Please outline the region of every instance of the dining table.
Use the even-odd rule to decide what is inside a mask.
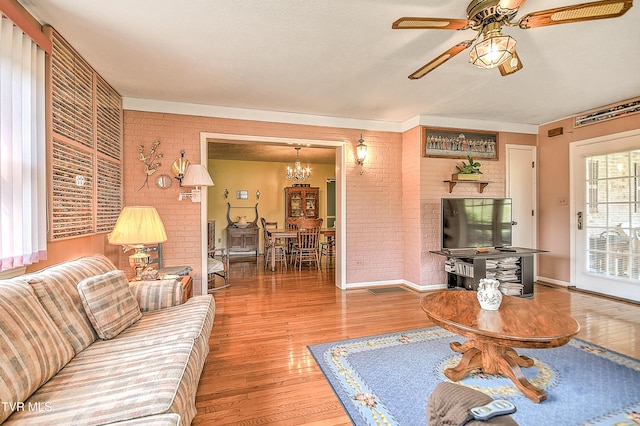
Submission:
[[[287,228],[266,228],[267,235],[269,236],[271,244],[274,245],[277,239],[286,239],[297,238],[297,229],[295,228],[285,229]],[[335,238],[335,228],[321,228],[320,234],[328,238]],[[275,272],[275,250],[271,250],[271,270]]]

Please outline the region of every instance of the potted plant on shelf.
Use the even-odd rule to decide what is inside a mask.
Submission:
[[[482,173],[480,170],[481,163],[475,161],[469,154],[468,159],[468,163],[465,163],[465,161],[462,161],[462,166],[455,165],[457,170],[459,170],[457,174],[452,175],[452,180],[480,180]]]

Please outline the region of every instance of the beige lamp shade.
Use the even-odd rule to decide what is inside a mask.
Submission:
[[[165,229],[162,221],[156,209],[150,206],[131,206],[123,209],[119,216],[112,232],[108,237],[109,244],[118,245],[128,245],[151,244],[161,243],[167,240]]]
[[[207,170],[204,165],[200,164],[191,164],[187,169],[183,178],[182,182],[182,186],[192,187],[209,186],[215,186]]]

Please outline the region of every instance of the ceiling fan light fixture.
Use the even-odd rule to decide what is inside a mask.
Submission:
[[[515,51],[516,41],[513,37],[500,34],[500,23],[492,23],[483,28],[484,39],[473,46],[470,53],[469,60],[472,64],[480,68],[489,69],[497,67],[512,58]]]

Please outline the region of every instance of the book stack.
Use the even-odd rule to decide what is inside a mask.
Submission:
[[[523,284],[522,284],[515,282],[501,282],[498,288],[503,294],[508,295],[522,295],[523,293]]]
[[[520,282],[518,257],[508,257],[506,258],[496,259],[495,262],[496,266],[494,278],[501,282],[499,289],[503,294],[510,295],[521,295],[524,287]]]

